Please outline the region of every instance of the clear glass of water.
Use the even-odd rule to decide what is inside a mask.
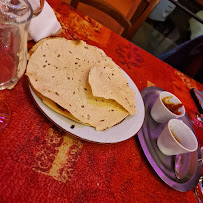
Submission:
[[[17,82],[21,78],[25,71],[27,63],[27,40],[29,23],[32,18],[33,14],[33,10],[29,3],[25,0],[0,0],[0,62],[0,90],[6,89]],[[10,116],[10,112],[9,107],[2,98],[0,101],[0,129],[6,126],[9,121]]]

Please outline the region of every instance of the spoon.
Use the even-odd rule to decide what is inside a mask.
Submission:
[[[184,154],[179,154],[175,156],[175,162],[174,169],[176,178],[179,180],[182,178],[182,174],[181,170],[182,168],[183,158]],[[203,148],[202,146],[200,150],[201,152],[201,158],[196,161],[201,161],[203,166]]]
[[[182,177],[181,169],[182,165],[182,158],[183,160],[182,154],[178,154],[177,156],[176,154],[175,161],[174,169],[176,178],[180,180]]]

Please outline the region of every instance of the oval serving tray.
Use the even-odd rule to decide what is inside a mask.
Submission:
[[[181,180],[177,179],[174,172],[175,156],[167,156],[161,153],[156,144],[157,139],[162,131],[166,124],[160,124],[154,121],[151,116],[150,113],[151,108],[156,100],[161,91],[165,91],[158,87],[148,87],[141,91],[145,107],[145,119],[143,125],[141,129],[138,133],[138,138],[140,142],[142,148],[148,160],[155,171],[162,180],[167,184],[176,190],[184,192],[191,190],[196,186],[199,180],[201,173],[202,166],[201,165],[201,161],[197,161],[201,158],[201,154],[199,146],[195,152],[183,154],[182,158],[182,163],[181,172],[182,176]],[[192,124],[188,116],[186,115],[180,119],[185,123],[194,131]]]

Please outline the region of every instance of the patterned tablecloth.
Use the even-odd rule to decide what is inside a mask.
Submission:
[[[99,144],[87,142],[72,137],[58,128],[47,119],[36,106],[31,97],[28,88],[26,77],[24,76],[12,90],[6,90],[0,91],[0,97],[6,100],[10,105],[12,112],[12,117],[9,124],[0,134],[0,202],[112,202],[196,202],[193,191],[185,192],[178,192],[164,183],[157,175],[145,157],[136,135],[128,140],[115,144]],[[135,83],[140,91],[148,86],[157,86],[173,93],[179,97],[185,105],[186,111],[197,109],[190,95],[189,90],[194,87],[203,90],[203,85],[188,77],[130,42],[115,34],[103,26],[89,18],[78,13],[70,7],[56,0],[48,0],[50,4],[54,9],[63,29],[60,35],[70,39],[81,39],[104,50],[119,66],[125,70]],[[195,128],[200,144],[203,145],[203,135],[201,138],[202,131]]]

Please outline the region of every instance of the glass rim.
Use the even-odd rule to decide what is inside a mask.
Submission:
[[[13,21],[6,21],[0,22],[0,25],[14,25],[23,24],[28,22],[32,19],[33,15],[33,9],[31,5],[28,0],[23,0],[25,3],[28,9],[28,11],[23,15],[24,18],[27,14],[28,16],[26,18],[20,21],[15,21],[17,20]],[[17,16],[17,17],[14,18],[16,19],[18,19],[23,16]],[[12,18],[11,16],[10,18]]]

